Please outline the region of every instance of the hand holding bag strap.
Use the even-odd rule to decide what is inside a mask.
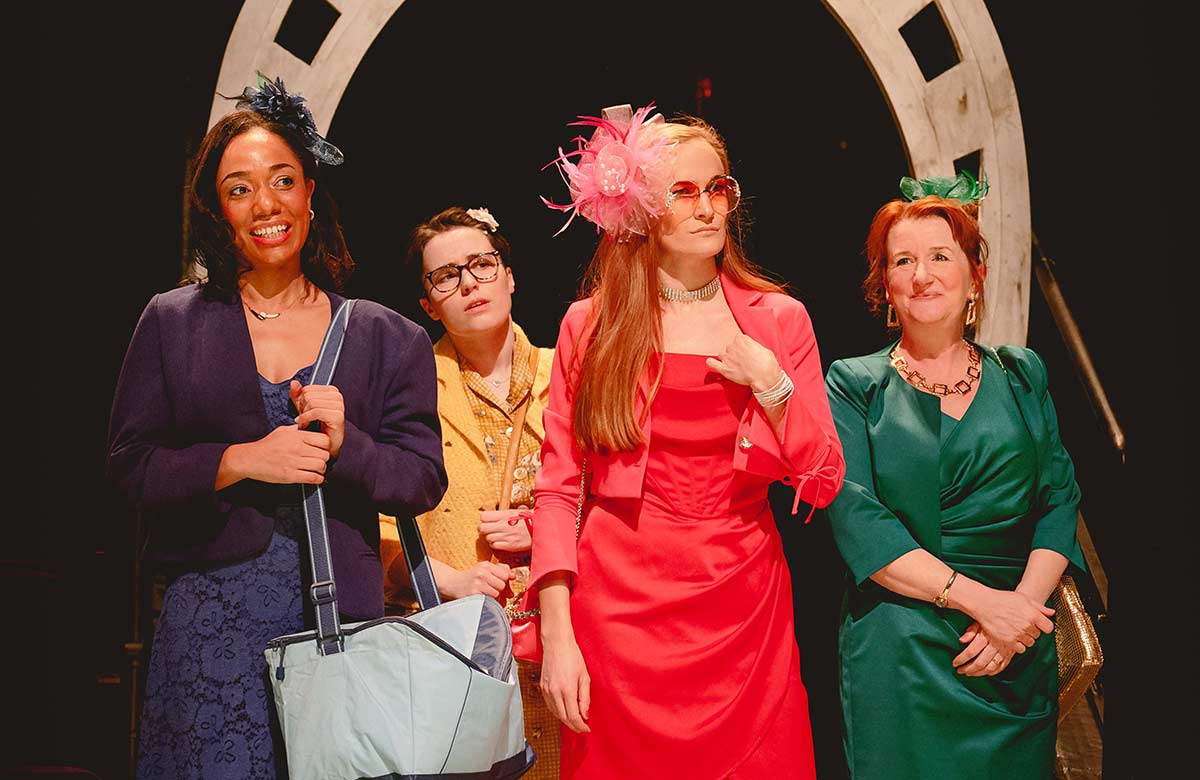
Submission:
[[[401,514],[396,516],[396,524],[405,561],[409,571],[412,585],[416,595],[419,609],[424,611],[440,604],[440,598],[415,517]]]
[[[318,646],[322,654],[341,652],[342,644],[332,565],[322,491],[319,486],[305,486],[303,490],[304,500],[303,507],[308,532],[313,578],[310,594],[316,609]],[[401,515],[396,519],[404,553],[421,609],[427,609],[441,603],[419,531],[413,518]],[[350,299],[345,301],[332,318],[318,357],[311,384],[330,384],[332,379],[354,301]]]
[[[335,587],[322,490],[319,485],[301,485],[303,510],[308,537],[313,577],[310,593],[316,611],[318,651],[323,655],[340,652],[343,646],[338,613]],[[348,320],[354,303],[354,299],[346,299],[333,315],[318,355],[310,384],[330,384],[341,349]],[[320,422],[314,422],[308,430],[319,430]]]

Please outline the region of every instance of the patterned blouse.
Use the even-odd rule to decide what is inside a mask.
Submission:
[[[517,407],[532,390],[534,374],[530,366],[532,344],[519,329],[514,329],[514,349],[509,393],[505,399],[498,399],[485,379],[459,355],[459,365],[471,408],[482,433],[497,496],[500,494],[512,434],[513,415]],[[527,423],[524,428],[512,477],[510,508],[533,508],[534,477],[541,464],[540,457],[541,443]],[[513,553],[494,551],[498,560],[518,568],[512,590],[519,595],[528,578],[529,552]]]

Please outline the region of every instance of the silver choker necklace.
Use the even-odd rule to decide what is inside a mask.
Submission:
[[[719,273],[711,281],[700,288],[692,290],[682,290],[674,288],[660,286],[659,291],[660,297],[666,300],[684,303],[688,303],[711,298],[721,289],[721,283]]]

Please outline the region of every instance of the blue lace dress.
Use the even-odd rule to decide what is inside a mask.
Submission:
[[[305,629],[304,585],[308,576],[306,538],[299,501],[299,488],[281,485],[274,533],[267,549],[256,558],[203,571],[182,573],[168,585],[155,631],[141,723],[137,776],[139,780],[236,780],[287,777],[286,762],[263,652],[269,639]],[[290,404],[288,380],[275,385],[259,377],[268,422],[274,427],[294,424],[295,409]],[[312,373],[312,366],[300,370],[294,377],[306,385]]]

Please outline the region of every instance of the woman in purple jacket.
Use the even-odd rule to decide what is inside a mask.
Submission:
[[[342,154],[319,136],[301,97],[287,94],[280,80],[243,92],[236,111],[217,122],[204,139],[190,169],[188,256],[206,271],[204,280],[154,296],[138,322],[119,377],[110,421],[109,475],[147,521],[147,557],[168,567],[171,577],[156,628],[143,711],[137,772],[138,778],[266,778],[287,776],[262,650],[270,638],[312,627],[305,594],[311,577],[298,484],[323,484],[339,606],[348,621],[383,615],[377,512],[415,514],[436,506],[445,489],[432,348],[425,330],[383,306],[360,300],[352,312],[332,385],[308,385],[321,342],[353,265],[330,198],[317,183],[318,163],[339,164]]]

